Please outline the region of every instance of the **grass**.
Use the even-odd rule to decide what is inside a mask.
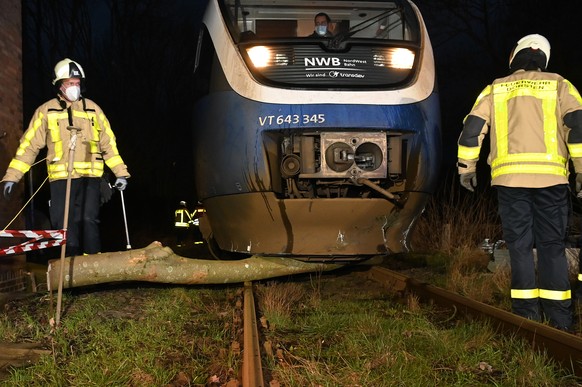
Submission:
[[[486,324],[475,322],[459,326],[451,325],[450,316],[443,316],[441,312],[425,308],[412,310],[400,304],[389,302],[390,298],[368,285],[358,284],[340,285],[346,292],[360,290],[358,298],[344,298],[324,290],[325,298],[320,300],[320,308],[310,308],[311,288],[304,286],[303,298],[297,299],[297,288],[293,287],[293,297],[300,306],[289,311],[280,309],[259,299],[259,307],[269,321],[274,314],[280,323],[269,327],[266,336],[277,350],[269,364],[269,373],[283,386],[473,386],[486,385],[509,386],[577,386],[575,379],[560,370],[542,354],[534,352],[525,342],[505,338]],[[260,292],[267,298],[285,298],[290,284],[271,283]],[[323,278],[322,288],[337,286]]]
[[[432,271],[445,274],[436,279],[435,284],[473,299],[509,310],[511,309],[510,288],[510,267],[506,266],[491,273],[487,267],[491,257],[479,247],[485,238],[493,242],[503,240],[501,221],[497,212],[497,198],[490,189],[483,192],[468,193],[454,180],[449,186],[431,198],[416,227],[412,243],[416,255],[420,254]],[[580,234],[578,214],[580,207],[573,214],[572,226],[569,231],[571,235]],[[573,289],[577,284],[577,265],[570,265],[570,278]]]
[[[459,188],[458,183],[455,179],[450,185],[430,198],[425,211],[416,227],[412,243],[415,251],[433,252],[438,251],[439,253],[454,254],[460,249],[473,249],[478,248],[485,238],[495,241],[502,239],[501,223],[497,211],[497,199],[491,192],[469,193]]]
[[[228,304],[216,304],[217,299],[226,299],[226,292],[208,289],[155,287],[104,291],[94,290],[83,293],[66,293],[62,304],[67,306],[58,330],[51,332],[46,313],[48,302],[40,297],[36,302],[9,304],[19,308],[24,304],[29,310],[10,310],[0,317],[1,341],[16,342],[28,341],[41,343],[46,348],[51,348],[54,355],[41,357],[40,361],[30,367],[13,369],[8,378],[0,382],[4,386],[161,386],[188,375],[187,379],[191,385],[203,385],[214,373],[226,379],[238,366],[238,359],[231,357],[227,349],[233,339],[232,316],[224,314]]]
[[[265,357],[268,380],[275,380],[282,386],[474,386],[485,385],[508,386],[574,386],[577,381],[542,355],[519,340],[512,340],[497,333],[486,324],[474,322],[457,326],[451,312],[418,306],[418,300],[410,296],[406,305],[392,301],[394,297],[376,284],[359,276],[339,273],[317,273],[297,281],[270,281],[257,285],[257,301],[260,312],[267,321],[264,336],[271,349]],[[52,332],[48,323],[48,301],[46,296],[10,302],[0,317],[0,340],[14,342],[37,342],[53,352],[30,366],[12,369],[0,386],[204,386],[217,379],[221,385],[238,376],[241,354],[233,349],[240,340],[240,327],[235,324],[232,308],[239,296],[239,292],[222,287],[126,287],[118,286],[65,292],[64,311],[59,331]]]
[[[420,256],[431,272],[442,274],[430,279],[434,284],[481,302],[488,303],[510,310],[510,272],[508,268],[491,273],[487,267],[491,257],[480,248],[484,238],[494,242],[503,239],[500,219],[497,213],[497,203],[495,195],[490,191],[475,193],[464,192],[455,179],[449,187],[438,193],[429,200],[425,211],[420,218],[413,235],[412,245],[415,252],[411,256]]]
[[[580,381],[523,342],[501,335],[485,323],[475,322],[456,324],[454,313],[420,305],[418,299],[409,294],[406,305],[398,303],[379,286],[364,279],[354,280],[337,273],[314,273],[297,281],[267,281],[257,285],[257,303],[265,325],[267,380],[273,380],[284,386],[570,386],[580,385]],[[14,368],[0,382],[0,386],[190,386],[221,385],[238,376],[240,365],[240,319],[231,309],[240,294],[227,287],[207,287],[125,286],[121,285],[66,291],[63,303],[64,307],[60,330],[50,331],[47,296],[10,302],[0,316],[0,342],[36,342],[53,352],[27,367]],[[418,224],[413,243],[417,253],[406,255],[405,260],[422,262],[429,267],[431,282],[477,300],[509,308],[509,270],[501,270],[491,273],[486,269],[490,258],[478,248],[483,238],[502,239],[494,200],[490,196],[464,195],[457,192],[432,199]]]

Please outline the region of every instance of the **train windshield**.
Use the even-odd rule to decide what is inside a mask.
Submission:
[[[257,81],[264,84],[279,87],[313,89],[392,89],[405,87],[413,81],[419,66],[420,50],[420,21],[410,3],[405,0],[381,1],[289,0],[225,0],[221,4],[221,10],[231,35],[249,69]]]
[[[406,1],[312,1],[290,0],[225,0],[228,17],[231,23],[231,32],[235,41],[250,39],[291,38],[329,38],[338,40],[353,39],[367,39],[409,41],[416,41],[418,37],[417,19]]]

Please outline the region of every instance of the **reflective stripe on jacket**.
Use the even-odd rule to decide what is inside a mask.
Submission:
[[[459,173],[471,172],[475,170],[484,137],[490,129],[490,153],[487,160],[491,167],[492,185],[502,185],[512,187],[527,187],[536,188],[568,183],[568,156],[572,157],[577,170],[582,171],[582,124],[581,119],[582,99],[574,86],[558,74],[536,71],[518,70],[510,76],[498,79],[482,91],[465,121],[458,145]],[[566,119],[569,114],[576,119]],[[564,121],[571,122],[569,127]]]
[[[175,212],[175,227],[178,228],[187,228],[189,227],[192,220],[191,216],[188,210],[184,208],[178,208]]]
[[[67,178],[68,159],[73,133],[67,127],[71,126],[79,128],[74,154],[72,178],[87,177],[101,177],[104,170],[104,162],[112,171],[116,177],[130,177],[127,168],[118,152],[115,136],[105,115],[99,106],[89,99],[82,99],[73,103],[69,103],[59,98],[55,98],[40,106],[35,112],[27,129],[21,139],[15,156],[10,163],[5,175],[2,180],[18,182],[30,168],[42,148],[47,147],[47,168],[49,180],[53,181]]]

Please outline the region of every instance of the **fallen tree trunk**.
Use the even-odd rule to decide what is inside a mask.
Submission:
[[[145,248],[125,251],[70,257],[65,258],[65,275],[63,288],[77,287],[111,282],[138,281],[179,284],[216,284],[237,283],[302,273],[333,270],[345,266],[341,264],[317,263],[304,262],[288,258],[276,257],[262,257],[254,256],[246,259],[229,261],[201,260],[182,257],[176,254],[168,247],[164,247],[158,242],[154,242]],[[58,288],[61,260],[51,260],[48,266],[48,290],[54,290]]]
[[[19,367],[31,364],[33,362],[37,361],[40,356],[45,355],[50,355],[52,352],[48,350],[39,349],[40,344],[34,343],[2,343],[0,345],[0,371],[4,371],[10,367]]]

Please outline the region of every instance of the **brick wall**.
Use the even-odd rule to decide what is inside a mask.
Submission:
[[[4,174],[11,158],[14,154],[23,131],[22,51],[22,33],[21,0],[0,0],[0,7],[0,127],[0,179]],[[17,184],[15,194],[11,201],[7,203],[0,195],[0,230],[4,228],[23,205],[24,182]],[[24,225],[24,217],[20,216],[9,228],[14,229],[21,229]],[[10,242],[1,241],[8,238],[0,238],[0,244],[5,245]]]

